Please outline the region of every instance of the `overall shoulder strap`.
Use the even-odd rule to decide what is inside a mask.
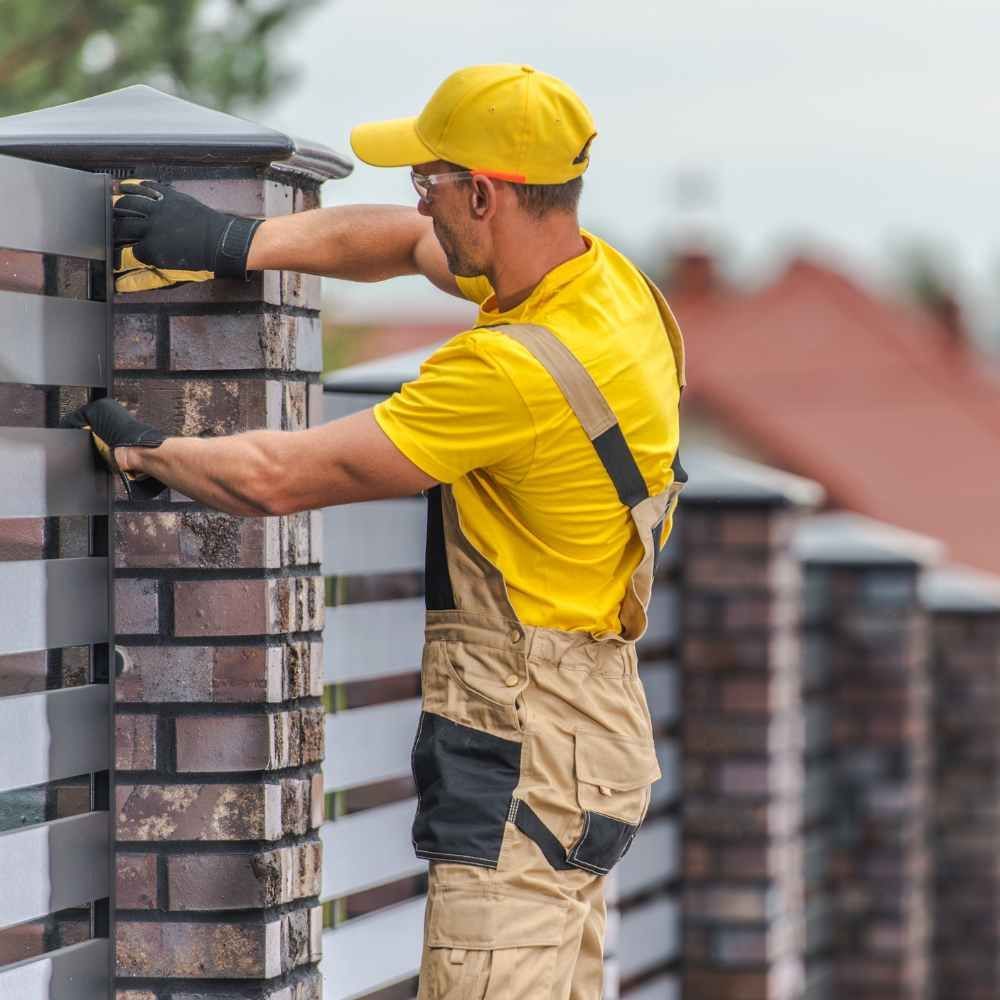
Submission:
[[[678,324],[666,299],[660,290],[644,272],[640,271],[653,297],[662,320],[675,361],[679,386],[682,391],[686,384],[686,369],[685,350],[682,335]]]
[[[617,418],[585,367],[566,346],[546,327],[524,324],[492,327],[520,343],[533,355],[554,380],[591,441],[623,504],[632,509],[649,496],[648,489],[619,425]]]

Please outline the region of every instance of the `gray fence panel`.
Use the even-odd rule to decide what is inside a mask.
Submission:
[[[106,184],[104,176],[4,156],[0,156],[0,189],[14,193],[5,199],[4,209],[0,216],[0,247],[102,260],[106,258],[107,221]]]
[[[376,501],[327,508],[324,512],[323,533],[323,575],[369,574],[422,569],[424,562],[426,507],[422,498]]]
[[[9,476],[0,495],[0,518],[72,515],[106,515],[108,508],[108,476],[96,466],[88,433],[76,430],[0,427],[0,464],[7,469],[17,469],[17,476]]]
[[[103,938],[81,943],[49,953],[40,958],[0,968],[0,1000],[98,1000],[111,996],[110,969],[110,950],[108,938]]]
[[[339,392],[324,392],[323,401],[324,405],[323,418],[325,422],[340,418],[372,407],[386,398],[384,394],[359,394]]]
[[[622,994],[629,1000],[681,1000],[680,983],[678,977],[673,975],[664,975],[647,981],[637,988]]]
[[[679,875],[680,837],[679,825],[676,820],[667,818],[647,822],[640,828],[629,851],[617,866],[618,878],[617,890],[619,898],[627,898]]]
[[[0,653],[11,653],[104,642],[108,640],[108,564],[106,558],[77,558],[0,563]]]
[[[410,752],[415,738],[420,712],[420,698],[361,708],[327,715],[325,727],[326,745],[326,759],[323,770],[325,790],[332,791],[408,775],[410,771]]]
[[[424,599],[411,599],[350,604],[327,609],[324,640],[324,662],[325,682],[329,684],[377,678],[419,669],[424,635]]]
[[[102,303],[7,291],[0,291],[0,382],[103,387],[107,381],[107,305]]]
[[[0,784],[0,791],[22,788],[107,769],[110,765],[109,734],[109,693],[106,685],[101,684],[7,697],[0,699]]]
[[[626,979],[677,958],[680,953],[679,907],[673,898],[661,897],[639,906],[629,909],[622,914],[618,950],[618,958],[621,975]]]
[[[110,845],[110,825],[108,812],[93,812],[0,834],[0,855],[8,872],[0,899],[0,927],[27,921],[68,907],[85,905],[109,895]]]
[[[654,727],[663,727],[673,724],[678,720],[680,712],[680,682],[679,671],[674,663],[665,660],[651,661],[640,660],[640,674]]]
[[[417,799],[411,798],[391,805],[367,810],[323,825],[320,832],[324,855],[323,885],[321,899],[325,901],[423,872],[427,863],[415,857],[410,834]]]
[[[357,918],[340,927],[323,933],[321,970],[324,978],[323,1000],[352,1000],[415,975],[419,969],[425,899],[420,897],[364,917]]]

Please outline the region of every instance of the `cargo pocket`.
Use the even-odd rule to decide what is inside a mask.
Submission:
[[[413,844],[417,856],[428,860],[460,863],[495,869],[498,863],[507,815],[520,772],[521,744],[461,725],[426,710],[421,717],[411,756],[412,769],[418,796],[418,806],[412,829]]]
[[[651,786],[661,775],[652,741],[639,740],[602,733],[579,731],[575,734],[575,763],[578,799],[583,815],[583,831],[566,857],[570,864],[597,874],[606,875],[628,849],[648,809]]]
[[[515,997],[548,997],[552,987],[558,950],[563,937],[566,912],[565,904],[545,899],[512,895],[494,890],[483,892],[441,885],[432,891],[428,905],[426,953],[421,971],[420,1000],[508,1000]]]

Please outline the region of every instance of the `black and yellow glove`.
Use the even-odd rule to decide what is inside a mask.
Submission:
[[[247,259],[254,234],[263,220],[244,218],[212,209],[190,196],[153,181],[125,180],[119,184],[120,194],[114,197],[115,287],[118,292],[147,291],[193,281],[204,281],[216,278],[247,278]]]
[[[60,422],[60,427],[89,430],[95,447],[105,465],[114,473],[118,475],[130,500],[146,500],[154,498],[166,488],[165,484],[154,478],[143,474],[135,474],[121,470],[114,458],[114,449],[122,446],[153,448],[159,447],[165,439],[164,435],[157,429],[136,419],[122,406],[107,397],[92,402],[64,416]]]

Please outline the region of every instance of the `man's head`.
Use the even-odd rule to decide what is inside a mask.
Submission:
[[[351,145],[361,160],[377,166],[411,166],[420,200],[418,209],[431,219],[454,274],[471,276],[487,272],[498,245],[553,221],[575,221],[583,174],[589,164],[590,147],[597,129],[583,101],[563,81],[525,66],[505,65],[476,66],[453,73],[437,90],[418,117],[366,124],[352,130]]]

